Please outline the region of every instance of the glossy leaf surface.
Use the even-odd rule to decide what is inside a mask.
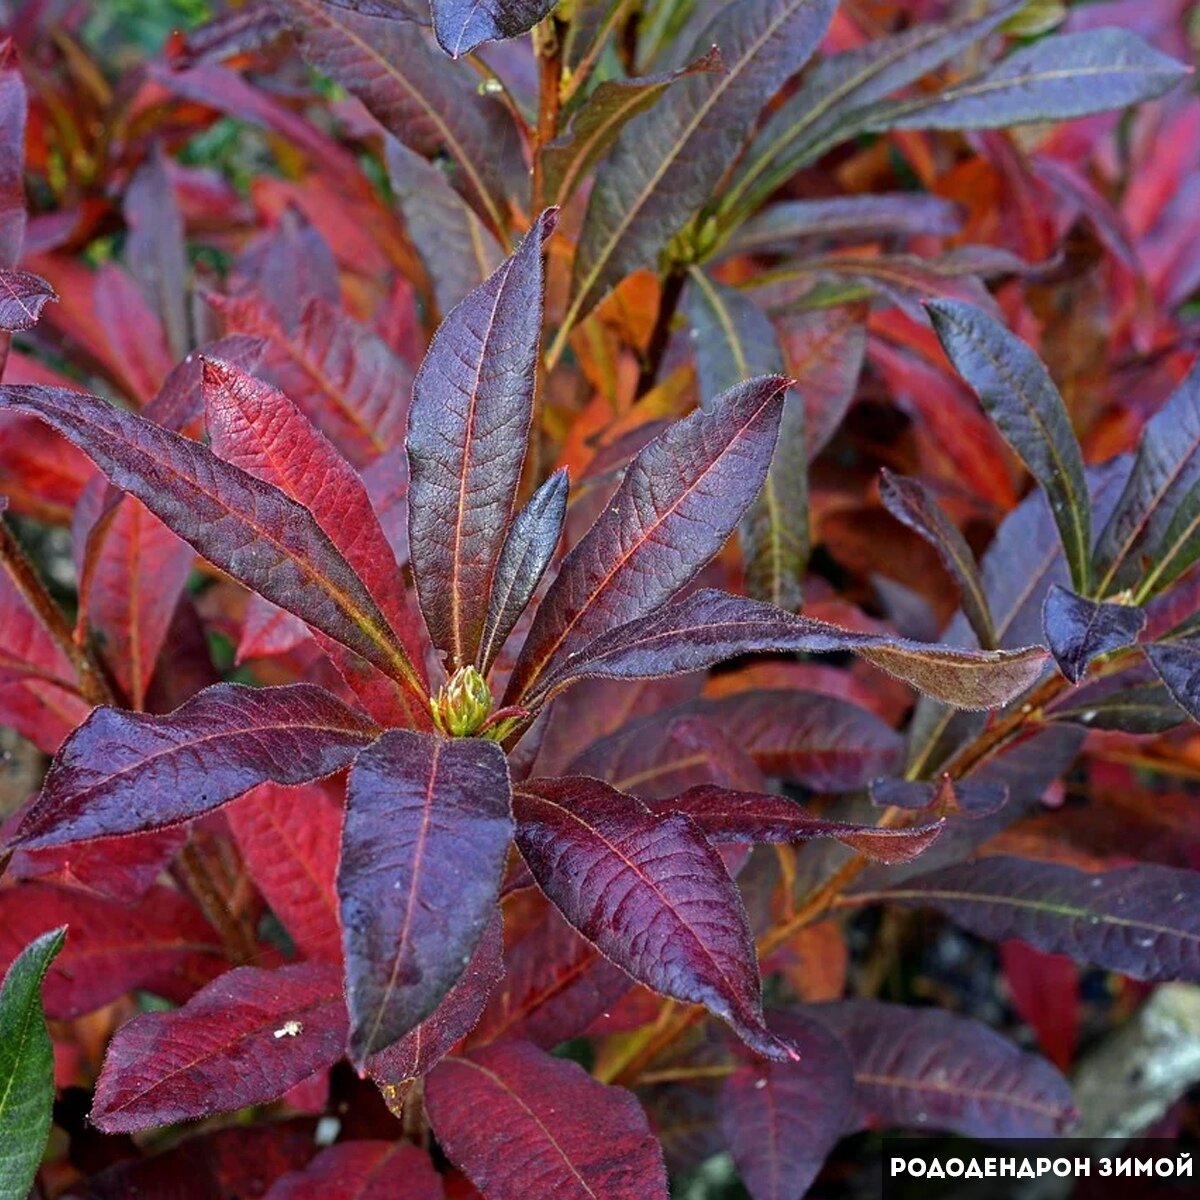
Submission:
[[[491,918],[512,829],[508,774],[502,751],[492,742],[464,738],[448,740],[396,729],[384,735],[357,760],[350,779],[337,884],[344,935],[347,999],[351,1016],[349,1051],[357,1064],[396,1041],[430,1016],[464,971]]]
[[[727,1021],[748,1044],[769,1058],[790,1058],[793,1053],[767,1030],[762,1017],[760,986],[750,929],[739,895],[720,858],[691,819],[681,814],[655,816],[643,803],[596,780],[577,777],[524,783],[514,795],[518,845],[538,884],[575,928],[627,973],[653,989],[685,1002],[702,1004]]]
[[[1080,449],[1061,397],[1044,365],[1024,342],[982,311],[957,301],[929,301],[925,306],[946,352],[955,367],[976,393],[987,413],[1045,491],[1058,526],[1076,591],[1088,593],[1091,557],[1090,506]]]
[[[155,829],[193,819],[266,781],[296,785],[329,775],[347,766],[376,733],[373,724],[322,689],[306,684],[257,689],[231,684],[219,684],[205,690],[171,714],[160,716],[127,713],[111,708],[97,708],[64,745],[48,773],[39,798],[20,825],[17,837],[22,846],[45,846]]]
[[[432,0],[431,6],[435,33],[443,50],[454,59],[466,54],[482,42],[516,37],[526,32],[539,22],[553,6],[554,0]]]
[[[434,646],[446,652],[452,669],[474,662],[486,620],[492,583],[520,480],[532,418],[542,320],[542,244],[556,226],[557,210],[547,210],[528,234],[519,250],[450,313],[434,337],[414,384],[407,442],[409,462],[409,547],[417,591]]]
[[[1143,610],[1128,605],[1091,601],[1055,584],[1047,594],[1043,609],[1043,622],[1048,644],[1062,673],[1071,683],[1078,683],[1086,673],[1091,662],[1100,655],[1131,645],[1145,627],[1146,616]]]
[[[51,1040],[46,1028],[41,999],[41,985],[47,969],[62,946],[67,930],[62,927],[42,935],[23,950],[6,973],[0,991],[0,1194],[13,1197],[25,1196],[32,1186],[49,1135],[54,1094],[54,1064]]]
[[[518,703],[545,670],[568,657],[604,630],[651,612],[686,584],[721,547],[762,486],[773,453],[787,380],[768,376],[742,385],[717,400],[708,412],[698,412],[667,429],[635,456],[610,504],[567,557],[539,607],[509,685],[508,702]]]
[[[336,968],[303,964],[271,970],[242,966],[209,984],[177,1011],[144,1013],[122,1026],[111,1040],[90,1118],[104,1132],[115,1133],[191,1120],[275,1100],[314,1071],[341,1057],[347,1025],[340,978]]]
[[[577,1064],[552,1057],[526,1042],[501,1043],[444,1061],[426,1082],[426,1101],[432,1126],[448,1157],[462,1168],[490,1200],[526,1200],[532,1188],[570,1200],[667,1200],[667,1182],[660,1148],[635,1097],[626,1090],[597,1083]],[[481,1111],[490,1114],[490,1128],[479,1121]]]

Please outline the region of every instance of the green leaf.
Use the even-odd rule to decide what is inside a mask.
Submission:
[[[0,992],[0,1198],[22,1200],[30,1192],[49,1134],[54,1090],[52,1045],[46,1027],[41,996],[41,983],[50,964],[64,943],[67,930],[64,926],[40,936],[20,954],[9,969]]]
[[[958,301],[932,300],[925,305],[944,350],[956,369],[977,394],[986,412],[1046,493],[1062,541],[1075,591],[1087,596],[1090,588],[1090,506],[1081,452],[1062,399],[1043,363],[1026,344],[989,315]]]

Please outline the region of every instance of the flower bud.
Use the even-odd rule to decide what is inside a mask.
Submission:
[[[454,737],[470,737],[479,731],[491,712],[493,701],[487,682],[473,665],[457,669],[430,704],[436,726],[443,732]]]

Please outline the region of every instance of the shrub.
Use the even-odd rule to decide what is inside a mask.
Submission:
[[[0,1176],[15,1197],[32,1185],[49,1126],[52,1065],[62,1089],[42,1192],[92,1197],[147,1192],[183,1172],[195,1194],[648,1197],[724,1149],[753,1197],[803,1196],[846,1133],[907,1125],[979,1137],[1055,1135],[1071,1125],[1073,1038],[1044,1019],[1039,980],[1073,1011],[1078,980],[1057,954],[1133,980],[1200,980],[1198,881],[1173,776],[1187,777],[1200,704],[1198,375],[1187,368],[1190,215],[1148,194],[1167,171],[1158,130],[1195,121],[1195,107],[1173,95],[1122,128],[1115,113],[1175,89],[1185,68],[1090,5],[1058,33],[1053,4],[880,6],[881,29],[831,0],[579,5],[272,0],[222,12],[116,78],[36,4],[16,13],[5,52],[1,324],[17,336],[0,389],[0,480],[13,521],[0,527],[0,719],[53,757],[40,788],[9,819],[0,935],[10,970],[0,1002],[0,1063]],[[1009,985],[1053,1063],[970,1016],[916,1004],[906,952],[914,908],[1002,946]]]

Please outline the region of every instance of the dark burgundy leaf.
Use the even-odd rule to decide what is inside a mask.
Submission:
[[[574,1063],[552,1057],[528,1043],[501,1042],[443,1062],[427,1080],[425,1097],[431,1123],[441,1146],[490,1200],[529,1200],[531,1189],[566,1200],[666,1200],[668,1189],[661,1151],[638,1102],[628,1091],[598,1083]]]
[[[315,1071],[341,1057],[347,1024],[339,971],[332,967],[302,964],[270,970],[242,966],[211,982],[177,1011],[144,1013],[119,1028],[109,1045],[91,1113],[92,1123],[109,1134],[201,1118],[275,1100]]]
[[[170,528],[219,567],[396,678],[410,680],[415,690],[422,691],[402,646],[361,581],[305,508],[279,491],[222,460],[205,447],[86,394],[52,387],[0,387],[0,406],[36,414],[81,447],[118,486],[137,497]]]
[[[28,98],[14,43],[9,37],[4,37],[0,44],[0,128],[3,132],[0,142],[0,268],[14,268],[21,257],[26,226],[26,204],[24,184],[25,148]],[[0,351],[0,367],[4,356]]]
[[[417,591],[434,646],[446,652],[454,668],[474,663],[488,612],[489,595],[520,480],[531,424],[541,335],[543,282],[542,247],[557,223],[557,210],[546,210],[532,228],[518,251],[450,313],[435,335],[414,383],[407,442],[409,461],[409,548]]]
[[[974,556],[962,535],[919,481],[896,476],[885,470],[881,474],[880,494],[885,506],[892,515],[922,537],[934,547],[946,568],[959,587],[962,610],[984,649],[992,649],[998,644],[992,616]]]
[[[652,804],[654,812],[687,814],[710,841],[786,843],[806,841],[815,838],[833,838],[855,849],[872,860],[887,863],[908,862],[922,854],[937,838],[942,828],[942,821],[900,829],[878,828],[851,822],[828,820],[810,814],[797,802],[779,795],[738,791],[712,785],[699,785],[675,797]]]
[[[135,905],[62,886],[30,882],[0,891],[0,963],[8,964],[33,938],[63,923],[71,927],[70,941],[48,974],[45,985],[45,1010],[52,1019],[68,1020],[102,1007],[138,986],[181,1000],[228,965],[216,934],[191,904],[178,893],[164,887],[153,888]]]
[[[1145,647],[1145,652],[1155,670],[1176,702],[1196,721],[1200,722],[1200,643],[1182,640],[1177,642],[1165,642]]]
[[[503,923],[497,908],[467,968],[430,1016],[392,1045],[367,1059],[366,1071],[389,1099],[389,1090],[399,1090],[404,1082],[427,1074],[464,1037],[475,1027],[495,986],[505,975],[503,956]]]
[[[563,468],[551,475],[513,519],[497,560],[477,661],[480,670],[486,674],[513,628],[533,597],[560,540],[567,507],[569,484],[567,470]]]
[[[819,620],[792,615],[771,605],[704,588],[682,600],[662,606],[652,614],[614,629],[565,659],[558,669],[542,679],[535,693],[539,697],[559,692],[577,679],[595,676],[626,679],[695,671],[743,654],[791,652],[823,653],[851,651],[929,695],[960,708],[989,708],[1002,706],[1037,681],[1049,656],[1042,647],[988,651],[968,650],[846,630]]]
[[[341,808],[319,784],[290,788],[263,783],[228,808],[225,815],[243,858],[259,890],[298,948],[309,958],[340,964],[342,951],[335,878],[340,846],[342,818]]]
[[[466,54],[482,42],[516,37],[532,28],[553,8],[555,0],[432,0],[431,5],[435,33],[442,48],[454,59]]]
[[[1092,729],[1120,731],[1135,734],[1152,734],[1164,732],[1185,723],[1189,716],[1174,700],[1170,692],[1149,664],[1143,663],[1109,676],[1103,676],[1072,691],[1064,702],[1055,705],[1047,714],[1051,720],[1072,722]]]
[[[801,1200],[817,1177],[825,1158],[843,1132],[853,1105],[854,1083],[851,1062],[840,1041],[823,1024],[794,1014],[770,1013],[770,1023],[800,1051],[800,1063],[758,1063],[739,1065],[723,1085],[718,1108],[725,1141],[744,1184],[754,1200]]]
[[[512,830],[508,774],[503,753],[495,743],[477,739],[446,739],[393,729],[357,758],[350,780],[337,883],[344,936],[348,1001],[351,1017],[349,1051],[357,1065],[394,1042],[428,1018],[463,973],[491,918]]]
[[[1091,512],[1081,452],[1064,403],[1045,366],[1029,346],[994,318],[969,304],[948,300],[930,300],[925,306],[948,358],[978,396],[983,407],[1046,493],[1059,530],[1075,589],[1085,594],[1089,591],[1091,551]]]
[[[342,770],[377,732],[373,724],[322,689],[306,684],[257,689],[235,684],[218,684],[206,689],[171,714],[160,716],[128,713],[105,707],[96,709],[64,745],[50,767],[39,798],[19,826],[16,841],[29,848],[156,829],[190,820],[267,781],[298,785]]]
[[[666,995],[690,1003],[702,1004],[728,1022],[751,1047],[770,1058],[793,1058],[793,1051],[768,1031],[762,1019],[760,984],[748,921],[738,893],[719,856],[690,818],[679,813],[656,817],[643,803],[594,779],[535,780],[519,787],[514,796],[518,846],[540,887],[574,927],[633,978]]]
[[[25,271],[0,269],[0,330],[19,331],[27,329],[36,324],[42,309],[48,301],[57,300],[57,296],[52,286],[41,277]]]
[[[839,1037],[849,1053],[855,1076],[857,1112],[850,1128],[893,1127],[950,1131],[977,1138],[1037,1138],[1058,1136],[1074,1117],[1069,1083],[1047,1061],[1022,1051],[982,1023],[935,1009],[919,1009],[858,999],[821,1006],[809,1011]]]
[[[472,1044],[482,1044],[505,1038],[520,1038],[548,1050],[580,1034],[619,1001],[633,986],[633,981],[565,922],[554,909],[548,907],[542,918],[507,952],[504,985],[495,990],[471,1038]]]
[[[470,74],[447,69],[444,57],[426,40],[425,31],[412,21],[369,5],[349,6],[336,0],[269,0],[273,8],[299,31],[301,50],[312,64],[354,93],[393,135],[427,158],[445,152],[454,164],[456,183],[496,233],[506,227],[499,199],[505,192],[505,174],[516,152],[513,124],[503,106],[479,93]]]
[[[1146,624],[1146,614],[1142,609],[1123,604],[1090,600],[1052,583],[1044,602],[1043,621],[1047,642],[1063,675],[1072,683],[1077,683],[1086,675],[1089,665],[1097,656],[1133,644]]]
[[[772,457],[788,380],[772,375],[744,384],[720,397],[709,411],[700,411],[668,428],[635,456],[611,502],[566,559],[540,605],[509,684],[506,703],[521,703],[546,670],[563,662],[603,631],[651,612],[689,582],[724,543],[761,488]]]
[[[335,1196],[340,1200],[442,1200],[443,1192],[441,1180],[427,1154],[417,1146],[401,1141],[364,1141],[344,1141],[321,1151],[306,1168],[280,1177],[265,1195],[264,1200],[327,1200]]]
[[[934,908],[965,928],[988,939],[1019,938],[1046,952],[1061,954],[1139,979],[1200,981],[1200,873],[1146,864],[1091,875],[1069,866],[998,856],[956,866],[869,893],[872,900]],[[855,894],[854,903],[867,902],[866,894]]]

